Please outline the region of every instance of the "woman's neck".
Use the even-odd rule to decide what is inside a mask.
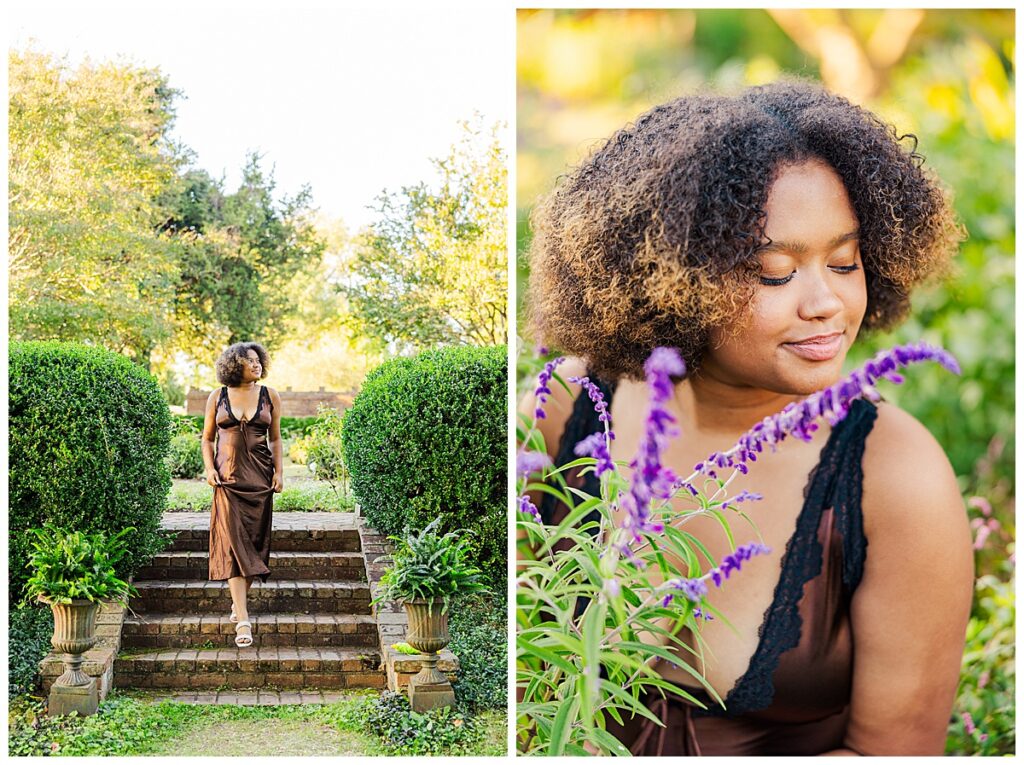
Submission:
[[[231,387],[239,390],[243,390],[250,391],[256,387],[257,381],[249,381],[247,382],[242,382],[237,385]]]
[[[675,386],[675,400],[686,422],[699,432],[711,435],[726,434],[737,437],[765,418],[781,411],[787,404],[802,399],[799,395],[780,393],[758,388],[736,385],[699,372],[693,376],[682,381]]]

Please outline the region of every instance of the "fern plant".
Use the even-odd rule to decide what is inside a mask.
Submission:
[[[390,536],[396,544],[392,557],[392,563],[380,580],[382,590],[373,603],[389,600],[410,601],[420,599],[430,602],[439,599],[443,602],[442,613],[447,612],[452,598],[456,596],[486,590],[480,571],[466,562],[469,540],[464,530],[451,531],[441,536],[435,532],[441,520],[437,517],[420,532],[406,531],[406,537]]]
[[[102,533],[86,534],[80,531],[69,532],[48,523],[41,529],[28,529],[36,537],[32,543],[33,551],[29,563],[31,574],[26,586],[26,599],[39,599],[52,604],[67,604],[76,599],[93,601],[106,600],[127,601],[128,596],[138,594],[133,586],[115,575],[115,564],[128,552],[123,538],[136,530],[130,526],[109,537]]]

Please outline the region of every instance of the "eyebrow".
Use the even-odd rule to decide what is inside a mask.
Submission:
[[[806,253],[808,249],[807,243],[801,242],[770,241],[756,249],[755,253],[784,251],[788,251],[800,254]],[[833,249],[849,241],[857,240],[860,236],[859,228],[849,232],[838,236],[832,239],[827,245]]]

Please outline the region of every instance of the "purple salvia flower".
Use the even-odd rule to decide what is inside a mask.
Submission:
[[[630,465],[633,470],[630,492],[623,497],[622,506],[625,511],[623,527],[632,534],[632,542],[639,542],[642,533],[662,533],[664,524],[650,519],[650,505],[653,498],[668,499],[674,494],[678,478],[673,471],[661,464],[661,455],[670,438],[679,434],[671,425],[677,421],[664,407],[664,403],[671,397],[673,388],[671,377],[685,375],[685,365],[677,350],[669,348],[656,348],[645,363],[645,371],[651,394],[650,405],[645,422],[644,433],[639,443],[637,453]]]
[[[608,407],[603,394],[599,386],[587,377],[574,377],[568,377],[568,381],[579,384],[586,390],[591,402],[593,402],[595,411],[599,414],[599,421],[604,422],[610,422],[611,418],[608,412]]]
[[[733,552],[725,556],[720,565],[698,578],[688,579],[675,579],[665,582],[663,587],[680,591],[691,601],[698,602],[707,592],[706,582],[710,579],[716,587],[720,587],[733,571],[740,571],[743,562],[757,555],[765,554],[770,552],[770,548],[760,543],[755,542],[742,545]]]
[[[900,366],[928,360],[935,361],[948,370],[960,374],[960,369],[954,357],[943,349],[923,343],[917,343],[882,351],[841,381],[800,401],[789,404],[781,412],[758,423],[740,438],[732,451],[734,455],[715,453],[697,465],[694,470],[710,477],[717,477],[714,468],[732,467],[743,472],[743,463],[756,461],[755,454],[761,452],[766,444],[773,449],[790,434],[805,441],[810,441],[818,426],[815,420],[825,418],[833,427],[848,414],[852,402],[857,398],[880,399],[875,384],[881,378],[899,384],[903,379],[895,370]]]
[[[525,478],[544,469],[552,465],[552,459],[546,454],[540,452],[521,450],[517,451],[516,462],[517,477],[520,479]]]
[[[595,475],[599,477],[605,472],[614,469],[614,464],[609,454],[607,441],[604,433],[596,432],[578,442],[574,448],[574,453],[578,456],[588,456],[596,458]]]
[[[535,506],[527,495],[519,496],[518,502],[519,506],[519,511],[532,516],[538,523],[542,523],[542,517],[537,507]]]
[[[537,386],[534,392],[536,398],[535,419],[542,419],[547,418],[542,408],[547,402],[547,396],[552,393],[548,385],[554,373],[555,368],[561,363],[565,361],[565,357],[559,357],[546,363],[543,369],[538,376]]]

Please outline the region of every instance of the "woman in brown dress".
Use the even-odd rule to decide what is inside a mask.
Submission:
[[[563,379],[586,376],[601,382],[614,434],[609,457],[627,464],[642,439],[649,397],[642,365],[656,346],[679,348],[688,368],[665,405],[683,435],[668,445],[662,461],[683,477],[710,453],[726,450],[757,422],[841,378],[844,359],[861,330],[893,326],[909,312],[911,290],[952,256],[959,236],[948,202],[918,155],[875,116],[813,85],[780,83],[749,89],[736,97],[691,96],[656,107],[602,145],[534,211],[529,308],[535,338],[569,357],[557,371]],[[892,404],[860,401],[834,429],[823,424],[810,442],[790,440],[732,485],[764,496],[748,511],[770,551],[707,599],[726,616],[701,626],[709,650],[697,668],[725,701],[725,710],[706,698],[702,709],[679,695],[650,692],[645,703],[662,726],[638,715],[607,727],[636,755],[941,755],[957,687],[972,592],[972,552],[965,508],[950,462],[926,427]],[[554,465],[563,466],[580,454],[573,447],[603,426],[579,384],[552,385],[539,428]],[[685,527],[720,561],[733,547],[713,518],[699,517]],[[683,668],[663,659],[656,667],[664,680],[699,699],[701,689]],[[558,523],[565,514],[548,496],[534,498],[545,523]],[[762,540],[753,530],[736,523],[736,545]],[[533,419],[538,395],[523,400],[523,415]],[[697,660],[678,650],[681,664]],[[661,583],[652,567],[649,582]]]
[[[256,576],[264,582],[270,573],[269,564],[272,523],[273,494],[283,489],[283,452],[280,431],[280,399],[276,391],[256,382],[267,376],[269,357],[265,349],[255,342],[234,343],[224,351],[216,363],[217,376],[223,387],[211,393],[207,401],[202,443],[207,482],[214,487],[209,540],[209,580],[227,581],[232,601],[232,621],[236,622],[236,646],[247,647],[253,642],[246,595]]]

